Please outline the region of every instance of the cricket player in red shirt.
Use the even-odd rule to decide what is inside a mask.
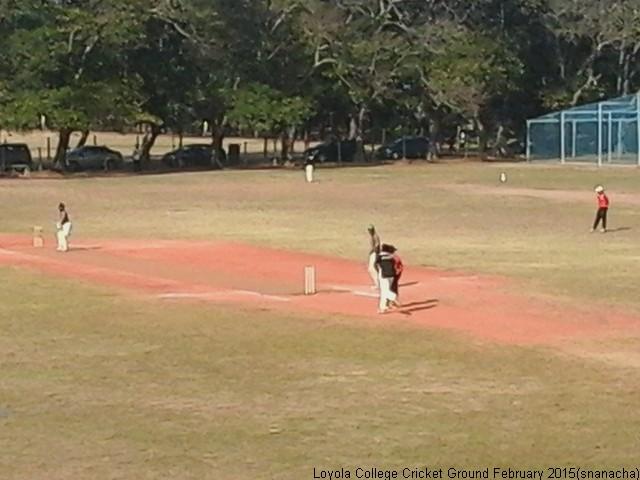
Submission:
[[[395,247],[391,246],[391,252],[393,256],[394,268],[395,274],[394,278],[392,282],[391,289],[397,296],[395,306],[400,306],[399,295],[399,282],[401,277],[403,273],[404,267],[402,260],[398,254]]]
[[[607,229],[607,218],[608,210],[610,205],[610,201],[605,192],[604,187],[600,185],[596,187],[595,191],[597,195],[598,208],[593,226],[590,232],[594,232],[598,227],[601,221],[602,223],[602,228],[599,230],[603,233],[606,233]]]
[[[391,292],[396,296],[395,300],[391,301],[391,306],[398,308],[401,306],[399,299],[399,282],[403,272],[404,268],[403,262],[400,257],[397,253],[397,249],[393,245],[383,244],[381,248],[382,252],[392,255],[393,275],[390,287]]]

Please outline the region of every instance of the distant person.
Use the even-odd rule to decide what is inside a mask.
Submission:
[[[391,306],[398,306],[397,301],[397,296],[392,290],[392,284],[396,274],[395,270],[393,254],[388,251],[388,246],[383,245],[379,253],[376,257],[376,265],[378,270],[379,292],[379,302],[378,313],[381,314],[388,312]]]
[[[369,251],[368,264],[368,271],[373,283],[372,288],[379,288],[379,280],[378,270],[376,265],[377,257],[381,250],[381,243],[380,238],[378,234],[374,225],[369,225],[368,229],[370,245]]]
[[[312,183],[313,181],[315,166],[315,160],[312,158],[307,157],[304,164],[305,168],[305,175],[307,183]]]
[[[64,203],[60,203],[58,207],[59,215],[59,219],[56,225],[57,229],[57,251],[62,252],[67,252],[69,249],[68,240],[71,234],[72,228],[72,224],[69,217],[66,207]]]
[[[459,144],[460,150],[465,151],[466,153],[467,141],[467,136],[465,131],[461,129],[459,136]]]
[[[607,219],[608,211],[610,204],[610,200],[606,194],[603,186],[600,185],[595,188],[595,190],[597,197],[598,208],[593,226],[591,230],[592,234],[599,226],[602,222],[602,226],[600,230],[602,233],[606,233],[607,229]]]

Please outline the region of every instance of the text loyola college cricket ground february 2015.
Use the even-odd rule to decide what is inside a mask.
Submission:
[[[419,468],[411,467],[385,469],[374,467],[366,467],[330,469],[313,468],[313,479],[326,479],[331,480],[355,478],[368,480],[373,479],[387,480],[402,479],[409,479],[438,480],[442,479],[459,480],[479,479],[504,480],[563,480],[567,479],[572,480],[640,480],[640,467],[610,469],[585,469],[578,467],[550,467],[538,469],[525,469],[494,467],[487,467],[479,469],[437,468],[423,467]]]

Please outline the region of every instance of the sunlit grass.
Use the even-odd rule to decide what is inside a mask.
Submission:
[[[0,475],[6,480],[83,478],[261,479],[274,478],[289,479],[312,478],[312,469],[365,466],[396,467],[429,465],[483,467],[487,465],[537,466],[576,464],[586,467],[633,465],[637,458],[640,415],[636,410],[638,371],[606,367],[601,363],[559,357],[550,351],[480,344],[437,332],[394,325],[373,325],[351,319],[301,318],[268,312],[205,306],[162,304],[124,299],[109,292],[0,268],[0,362],[2,369],[0,396]]]
[[[522,283],[521,287],[591,301],[604,301],[639,308],[640,297],[632,292],[640,282],[640,256],[637,252],[640,213],[637,206],[616,202],[616,194],[640,192],[639,172],[633,168],[568,168],[521,165],[438,164],[344,169],[319,169],[317,184],[305,185],[301,170],[232,171],[136,177],[16,182],[3,182],[0,197],[7,213],[0,218],[0,231],[28,233],[33,225],[53,226],[58,201],[66,200],[75,222],[74,240],[81,242],[83,238],[120,237],[200,239],[246,241],[261,245],[325,253],[356,259],[365,258],[367,249],[366,224],[375,223],[385,240],[398,245],[408,264],[507,275]],[[550,200],[527,196],[474,193],[472,185],[499,186],[498,177],[501,171],[507,171],[509,187],[587,192],[586,200]],[[607,184],[613,203],[610,219],[612,229],[624,228],[605,236],[588,234],[595,208],[589,192],[597,182]],[[441,187],[451,184],[469,184],[464,193]]]

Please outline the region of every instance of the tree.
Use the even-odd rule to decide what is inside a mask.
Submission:
[[[518,59],[513,57],[507,49],[495,40],[460,28],[455,34],[449,33],[443,40],[440,53],[436,54],[430,64],[427,74],[429,87],[435,104],[449,109],[474,122],[481,139],[481,151],[485,150],[488,141],[486,123],[495,120],[496,109],[491,100],[505,96],[515,87],[515,80],[521,73],[522,67]]]
[[[553,49],[555,53],[556,75],[546,93],[545,102],[549,108],[559,108],[576,105],[582,101],[594,100],[609,94],[629,94],[632,89],[632,84],[638,72],[635,67],[640,51],[640,30],[637,26],[640,18],[637,2],[630,0],[622,0],[614,2],[606,2],[599,0],[570,1],[562,0],[549,0],[549,8],[546,14],[546,22],[551,36]]]
[[[137,36],[136,7],[127,1],[106,3],[93,0],[89,2],[17,2],[10,10],[10,17],[6,20],[14,27],[2,40],[3,61],[12,75],[3,79],[5,93],[0,100],[0,118],[4,125],[16,128],[30,128],[36,124],[41,114],[47,115],[49,124],[59,131],[59,140],[55,158],[56,164],[63,165],[71,133],[75,130],[85,130],[93,126],[121,128],[132,120],[139,105],[137,78],[126,75],[122,55],[128,44]]]
[[[145,12],[141,20],[142,40],[133,47],[128,56],[128,69],[140,78],[141,110],[136,119],[137,124],[145,128],[145,134],[142,140],[138,154],[142,169],[146,166],[150,159],[150,153],[158,136],[166,129],[181,132],[185,126],[198,120],[196,112],[197,92],[196,88],[201,72],[198,63],[197,39],[192,38],[186,31],[191,28],[185,21],[179,23],[171,17],[178,14],[167,5],[165,9],[151,8]]]
[[[305,128],[317,128],[324,135],[327,124],[360,140],[373,123],[398,132],[397,125],[406,125],[406,131],[428,131],[434,144],[462,121],[473,121],[487,144],[492,136],[498,145],[506,131],[522,131],[525,119],[545,111],[616,94],[627,94],[640,87],[640,11],[635,0],[429,0],[129,0],[0,0],[0,123],[5,127],[24,128],[34,126],[43,112],[61,135],[56,159],[61,162],[72,130],[80,130],[85,141],[90,129],[124,129],[135,121],[147,127],[140,154],[146,162],[156,137],[165,129],[181,133],[206,120],[211,126],[211,141],[218,152],[228,131],[256,116],[248,110],[248,97],[260,104],[267,98],[268,122],[288,150],[293,124],[304,118]],[[283,109],[291,117],[286,128],[272,118]]]
[[[232,99],[232,107],[228,114],[229,120],[232,124],[242,129],[252,129],[263,133],[272,132],[278,134],[282,142],[281,159],[288,160],[293,130],[311,116],[312,111],[310,101],[301,97],[288,97],[280,92],[262,84],[253,84],[234,92]]]

